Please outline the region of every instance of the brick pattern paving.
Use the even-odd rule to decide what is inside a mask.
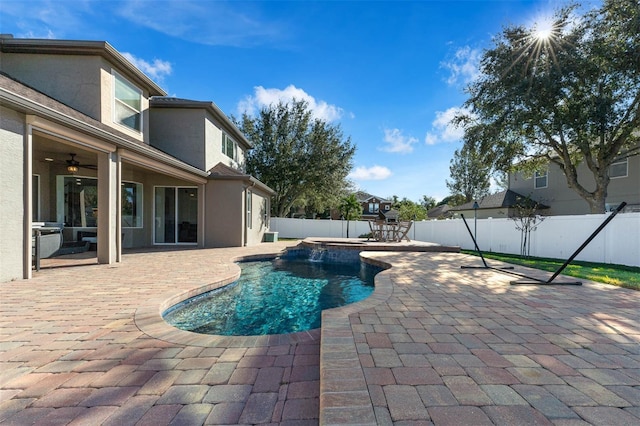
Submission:
[[[43,269],[30,281],[0,283],[0,423],[10,425],[36,424],[107,425],[288,424],[317,424],[319,413],[319,329],[305,334],[259,339],[237,338],[213,339],[180,331],[174,336],[165,332],[174,329],[163,323],[159,314],[169,301],[186,297],[197,287],[215,287],[236,279],[240,269],[230,261],[238,256],[271,255],[282,251],[286,242],[242,249],[161,251],[125,255],[125,262],[116,266],[97,265]],[[168,338],[158,339],[141,330],[155,327],[144,315],[154,312],[156,332]],[[73,263],[58,260],[58,264]]]
[[[160,311],[190,295],[234,281],[240,269],[230,261],[239,257],[275,255],[288,244],[282,242],[245,248],[140,252],[125,255],[123,264],[44,269],[31,280],[0,284],[0,423],[5,424],[139,425],[256,424],[308,425],[317,424],[558,424],[640,424],[640,299],[637,292],[588,282],[581,286],[508,286],[512,277],[492,270],[460,270],[459,265],[472,263],[475,259],[452,253],[365,253],[373,262],[394,265],[377,276],[375,293],[365,301],[324,312],[322,330],[280,336],[238,337],[202,336],[173,329],[161,320]]]
[[[640,298],[635,291],[588,282],[581,286],[512,286],[508,283],[516,278],[493,270],[460,270],[460,265],[472,263],[475,259],[456,254],[368,253],[363,255],[394,266],[377,277],[375,299],[327,312],[323,316],[321,369],[321,423],[326,424],[434,424],[438,425],[531,424],[582,424],[623,425],[640,424]],[[535,275],[541,272],[519,268],[520,272]]]

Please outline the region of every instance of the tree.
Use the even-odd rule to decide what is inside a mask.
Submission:
[[[465,197],[463,195],[459,194],[455,194],[446,197],[437,204],[437,206],[444,205],[448,205],[452,207],[458,206],[466,203]]]
[[[263,108],[257,117],[250,116],[245,113],[237,125],[254,147],[246,156],[246,171],[276,191],[271,206],[271,214],[280,217],[285,217],[293,206],[304,207],[313,202],[315,208],[329,207],[349,185],[346,178],[351,169],[355,146],[351,144],[350,138],[345,139],[339,126],[329,124],[320,119],[313,119],[312,114],[306,102],[293,100],[290,104],[280,103]]]
[[[544,221],[545,217],[537,213],[542,205],[528,197],[524,199],[519,199],[514,207],[515,210],[513,215],[509,218],[515,222],[515,229],[521,231],[521,241],[520,246],[521,256],[526,258],[530,257],[531,233],[537,230],[537,227]]]
[[[421,202],[420,203],[425,210],[426,211],[428,211],[437,205],[436,199],[430,196],[424,195],[423,194]]]
[[[478,199],[489,194],[490,182],[490,174],[491,166],[488,166],[478,151],[471,149],[465,144],[462,149],[455,151],[454,156],[450,163],[450,173],[451,181],[446,180],[446,184],[452,194],[460,194],[464,196],[466,202]]]
[[[402,200],[398,201],[394,204],[393,208],[398,210],[399,220],[403,221],[418,220],[424,220],[426,217],[426,211],[424,207],[420,204],[407,199],[406,197],[403,197]]]
[[[350,220],[356,220],[360,218],[362,211],[362,207],[360,203],[359,203],[355,194],[349,194],[351,195],[342,198],[339,206],[339,210],[341,214],[347,221],[347,238],[349,238],[349,224]]]
[[[630,150],[638,152],[640,143],[640,9],[636,0],[604,0],[602,7],[577,18],[577,5],[557,11],[549,28],[507,27],[494,41],[494,47],[485,51],[481,60],[481,76],[467,87],[470,96],[464,104],[471,112],[458,116],[456,122],[465,126],[465,143],[468,148],[487,155],[486,160],[494,169],[505,171],[523,164],[533,168],[543,163],[555,163],[565,174],[568,186],[577,192],[589,205],[592,213],[604,213],[609,179],[609,166],[621,155],[629,155]],[[590,172],[587,179],[578,176],[577,168],[583,162]]]

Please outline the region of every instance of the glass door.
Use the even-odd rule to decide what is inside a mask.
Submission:
[[[198,206],[197,197],[197,188],[181,187],[155,187],[154,216],[154,244],[192,244],[197,243],[197,211]]]

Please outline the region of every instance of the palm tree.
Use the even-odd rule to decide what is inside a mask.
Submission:
[[[356,220],[360,218],[362,211],[362,207],[356,197],[354,193],[350,195],[342,198],[341,203],[339,207],[341,214],[347,221],[347,238],[349,238],[349,220]]]

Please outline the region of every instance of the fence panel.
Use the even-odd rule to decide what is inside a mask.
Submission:
[[[552,216],[545,219],[531,235],[531,256],[566,259],[607,219],[606,215]],[[640,213],[624,213],[617,215],[579,255],[577,260],[640,266]],[[482,251],[516,254],[520,254],[521,232],[516,230],[514,221],[507,219],[477,219],[477,232],[474,218],[467,218],[467,223],[472,233],[476,230],[478,245]],[[416,222],[408,234],[410,239],[469,249],[475,248],[462,219]],[[280,238],[300,238],[313,237],[346,238],[346,221],[279,218],[271,218],[271,230],[279,232]],[[368,221],[349,221],[349,236],[353,238],[370,232]]]

